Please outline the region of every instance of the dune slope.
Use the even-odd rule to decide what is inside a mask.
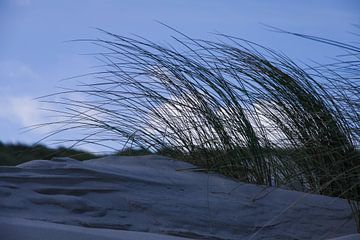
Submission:
[[[355,233],[356,229],[350,210],[345,200],[323,196],[241,183],[215,174],[209,174],[191,171],[194,165],[155,155],[135,157],[108,157],[80,162],[69,158],[59,158],[51,160],[36,160],[13,167],[0,167],[0,231],[6,234],[3,239],[14,239],[15,233],[19,234],[19,229],[24,229],[23,233],[32,231],[34,235],[47,232],[68,240],[85,238],[83,239],[178,239],[172,236],[194,239],[327,239]],[[130,234],[140,234],[137,238]]]

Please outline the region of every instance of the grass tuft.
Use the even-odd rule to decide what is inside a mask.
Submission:
[[[216,171],[247,182],[271,186],[298,185],[311,192],[348,199],[359,227],[360,173],[360,156],[357,147],[360,136],[359,105],[360,87],[358,79],[359,73],[359,48],[318,38],[310,38],[351,51],[346,60],[340,60],[336,64],[302,68],[287,57],[272,50],[247,41],[220,34],[218,42],[191,38],[179,32],[173,37],[175,46],[164,46],[139,37],[131,38],[100,30],[104,35],[103,39],[83,40],[101,49],[97,56],[102,63],[100,71],[88,75],[77,88],[58,93],[63,97],[61,102],[51,101],[66,107],[61,113],[68,119],[63,122],[67,130],[78,129],[86,131],[89,135],[79,141],[99,144],[103,141],[115,140],[126,148],[131,143],[131,148],[138,148],[140,154],[157,152],[174,156],[194,163],[212,171]],[[74,93],[83,97],[74,99],[69,96]]]

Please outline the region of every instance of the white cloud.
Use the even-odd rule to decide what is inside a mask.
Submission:
[[[20,128],[24,127],[28,127],[34,125],[44,122],[46,117],[41,109],[41,106],[39,102],[28,96],[3,96],[0,100],[0,121],[5,120],[13,122],[18,124]],[[43,128],[39,130],[43,133],[48,132],[49,128]]]
[[[38,103],[31,98],[27,97],[13,97],[11,98],[10,99],[10,104],[12,111],[13,115],[20,121],[23,126],[26,126],[36,124],[42,119],[40,111],[40,107]]]

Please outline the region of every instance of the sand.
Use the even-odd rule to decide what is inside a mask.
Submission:
[[[193,171],[194,165],[155,155],[134,157],[108,157],[80,162],[69,158],[58,158],[51,160],[36,160],[13,167],[0,167],[0,225],[1,239],[7,240],[20,239],[64,239],[68,240],[83,239],[170,239],[318,239],[329,239],[348,235],[346,239],[360,239],[359,235],[350,235],[356,233],[356,228],[348,205],[345,200],[312,194],[243,183],[215,174],[210,174]]]

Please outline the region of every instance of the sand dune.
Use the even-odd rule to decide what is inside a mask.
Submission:
[[[327,239],[355,233],[356,228],[347,202],[341,199],[241,183],[218,175],[192,172],[193,165],[154,155],[141,157],[109,157],[81,162],[67,158],[60,158],[49,161],[43,160],[36,160],[13,167],[0,167],[0,229],[2,233],[2,239],[133,239],[182,239],[180,237],[194,239]]]
[[[186,238],[176,237],[151,233],[139,232],[132,231],[116,230],[93,228],[87,228],[83,227],[52,223],[41,221],[12,218],[4,218],[0,217],[0,231],[3,239],[12,240],[26,239],[29,240],[66,240],[72,239],[81,240],[125,240],[186,240]]]

